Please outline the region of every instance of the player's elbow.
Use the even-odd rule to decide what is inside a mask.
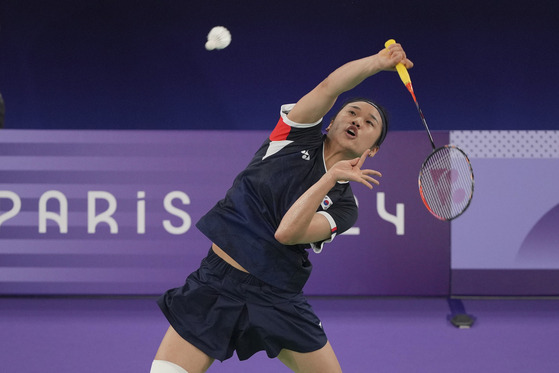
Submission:
[[[284,245],[293,245],[298,243],[296,237],[291,233],[284,229],[279,228],[276,231],[274,236],[276,240],[280,243]]]
[[[331,76],[329,76],[319,84],[316,88],[317,92],[325,99],[331,101],[335,101],[338,97],[343,91],[336,85]]]

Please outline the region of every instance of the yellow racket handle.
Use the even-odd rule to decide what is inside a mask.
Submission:
[[[408,72],[406,68],[401,62],[396,65],[396,69],[404,85],[408,86],[408,84],[411,84],[411,79]],[[388,48],[388,46],[395,43],[395,39],[391,39],[385,42],[385,47]]]

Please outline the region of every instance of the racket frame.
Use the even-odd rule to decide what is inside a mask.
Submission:
[[[420,194],[422,201],[429,212],[438,219],[444,221],[451,221],[462,215],[466,211],[470,205],[473,198],[475,186],[475,181],[474,177],[473,168],[469,159],[466,153],[456,145],[448,144],[435,149],[434,149],[430,155],[424,160],[421,166],[418,178],[418,185]],[[467,162],[468,167],[470,172],[471,182],[470,195],[466,204],[459,213],[449,218],[447,218],[440,216],[434,212],[427,202],[423,192],[423,187],[421,183],[421,178],[424,173],[426,165],[429,161],[435,154],[444,149],[454,149],[459,151]]]

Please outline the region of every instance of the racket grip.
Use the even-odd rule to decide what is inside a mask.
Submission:
[[[406,68],[402,63],[399,63],[395,66],[401,80],[405,86],[411,85],[411,79],[408,72]],[[388,48],[388,46],[395,43],[395,39],[389,39],[389,40],[385,42],[385,47]]]

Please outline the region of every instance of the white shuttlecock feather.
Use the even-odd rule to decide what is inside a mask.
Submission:
[[[228,29],[222,26],[217,26],[212,28],[208,34],[207,39],[205,46],[207,50],[222,49],[226,48],[231,42],[231,34]]]

